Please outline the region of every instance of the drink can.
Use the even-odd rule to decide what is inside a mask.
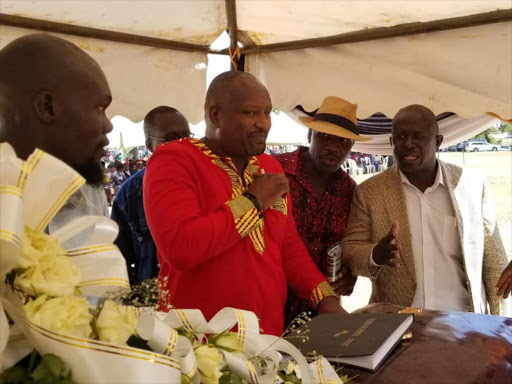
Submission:
[[[337,243],[330,247],[327,252],[328,256],[327,258],[326,277],[329,282],[335,282],[338,278],[338,274],[341,268],[341,247],[339,241]]]

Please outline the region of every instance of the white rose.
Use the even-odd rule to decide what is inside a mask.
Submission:
[[[222,349],[224,349],[230,352],[241,352],[243,349],[242,345],[238,341],[237,333],[231,332],[227,332],[219,336],[214,339],[213,344]]]
[[[68,296],[48,299],[46,295],[42,295],[35,300],[30,299],[24,306],[25,313],[28,319],[35,324],[58,333],[70,335],[85,338],[89,338],[92,332],[91,322],[93,317],[89,312],[89,307],[87,301],[82,298],[74,296]]]
[[[194,348],[198,369],[200,375],[201,383],[204,384],[218,384],[219,379],[222,375],[221,370],[225,365],[223,357],[221,353],[219,353],[215,347],[205,344],[204,344]]]
[[[22,254],[18,262],[18,268],[27,268],[37,263],[42,257],[52,255],[65,255],[65,252],[58,242],[56,238],[50,235],[32,230],[25,226],[22,244]]]
[[[48,254],[41,257],[38,262],[29,267],[18,276],[16,278],[14,283],[15,287],[32,296],[46,295],[58,297],[72,295],[75,291],[76,286],[79,284],[81,277],[79,269],[74,264],[69,256],[65,256],[53,254],[53,255]]]
[[[111,300],[106,300],[95,322],[95,330],[99,339],[113,344],[124,345],[131,335],[135,333],[138,321],[136,315],[130,311],[126,311],[122,312],[118,306]]]

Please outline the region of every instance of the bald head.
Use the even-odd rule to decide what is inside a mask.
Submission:
[[[439,131],[439,128],[435,114],[428,108],[424,106],[416,104],[414,104],[405,107],[399,110],[394,117],[392,125],[396,125],[396,122],[402,118],[408,116],[413,116],[419,120],[420,120],[426,125],[430,127],[435,130],[436,135]]]
[[[105,110],[111,102],[111,93],[105,77],[98,64],[89,56],[75,45],[58,37],[42,34],[24,36],[15,40],[0,50],[0,87],[5,97],[0,103],[0,113],[3,119],[4,128],[0,133],[0,141],[6,141],[13,145],[19,157],[26,158],[37,147],[55,156],[73,167],[91,182],[98,182],[103,176],[98,168],[103,146],[108,144],[107,134],[113,128],[105,115]]]
[[[211,83],[207,93],[205,105],[206,137],[208,145],[213,151],[222,156],[229,156],[243,163],[248,156],[258,155],[264,152],[266,139],[271,125],[270,115],[272,108],[270,96],[265,86],[252,75],[241,72],[232,71],[223,73],[216,77]]]
[[[0,51],[0,73],[5,74],[0,77],[0,81],[11,93],[29,95],[34,93],[43,88],[50,89],[55,89],[64,81],[75,81],[81,77],[95,75],[102,72],[97,63],[83,51],[75,45],[58,37],[42,34],[34,34],[21,37],[13,41]]]
[[[184,115],[179,111],[174,108],[167,106],[160,106],[153,109],[145,116],[143,124],[144,132],[146,140],[146,147],[153,153],[159,144],[172,141],[181,138],[187,138],[191,136],[189,124]]]
[[[243,87],[244,83],[248,83],[252,85],[267,90],[256,77],[248,73],[236,71],[228,71],[221,74],[214,78],[207,91],[205,103],[205,120],[209,122],[208,114],[209,108],[213,105],[221,105],[226,102],[229,102],[236,95],[236,91],[239,86]]]

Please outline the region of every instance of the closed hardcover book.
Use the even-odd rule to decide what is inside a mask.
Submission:
[[[366,369],[375,372],[388,355],[394,348],[413,322],[413,314],[405,314],[383,313],[381,314],[323,314],[319,315],[300,327],[301,333],[307,335],[307,340],[296,338],[288,339],[305,355],[322,355],[329,361],[342,363]]]

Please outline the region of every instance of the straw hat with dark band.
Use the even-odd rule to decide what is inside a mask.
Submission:
[[[357,104],[353,104],[341,98],[333,96],[326,96],[314,117],[299,117],[300,121],[313,130],[331,135],[345,138],[357,141],[367,141],[372,139],[362,137],[358,134],[356,112],[357,108]]]

